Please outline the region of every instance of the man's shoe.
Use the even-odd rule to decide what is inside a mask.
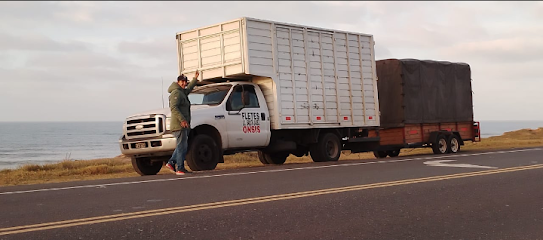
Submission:
[[[167,163],[166,166],[172,173],[175,173],[176,172],[174,167],[169,163]]]
[[[176,175],[184,175],[186,174],[182,171],[178,171],[177,170]]]
[[[178,170],[184,173],[191,173],[191,172],[184,168],[180,170]]]

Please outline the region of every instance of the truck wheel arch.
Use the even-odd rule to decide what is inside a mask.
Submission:
[[[219,131],[214,127],[210,125],[204,124],[196,127],[192,129],[191,130],[189,134],[189,144],[188,142],[189,146],[196,135],[204,134],[209,136],[214,139],[217,144],[219,145],[219,149],[221,150],[221,156],[220,163],[224,163],[224,159],[222,156],[222,152],[223,146],[222,141],[222,137]]]

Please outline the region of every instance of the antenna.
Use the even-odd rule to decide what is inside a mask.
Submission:
[[[161,77],[162,81],[162,86],[161,90],[162,96],[162,106],[164,109],[164,96],[162,95],[164,95],[163,91],[164,93],[163,82],[163,77]]]

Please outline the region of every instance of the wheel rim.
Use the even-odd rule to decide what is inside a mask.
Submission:
[[[211,148],[207,145],[205,144],[203,144],[199,146],[197,153],[198,159],[203,162],[210,162],[212,158],[212,152]]]
[[[439,150],[441,153],[445,153],[447,150],[447,144],[446,140],[442,138],[441,140],[440,138],[438,145],[439,143]]]
[[[459,147],[458,140],[456,138],[452,138],[451,141],[451,151],[453,152],[457,152]]]
[[[333,143],[335,142],[331,140],[329,141],[327,141],[325,149],[326,149],[326,154],[327,152],[328,157],[332,158],[336,157],[337,154],[339,149],[337,145],[337,144]]]

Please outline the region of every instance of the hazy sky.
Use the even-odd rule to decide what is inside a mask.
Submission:
[[[262,19],[373,34],[376,41],[376,59],[395,58],[429,59],[463,62],[471,64],[474,96],[474,112],[476,120],[543,120],[543,2],[537,2],[0,2],[0,121],[122,121],[130,114],[162,107],[162,93],[167,100],[167,88],[177,75],[177,63],[175,33],[246,16]]]

